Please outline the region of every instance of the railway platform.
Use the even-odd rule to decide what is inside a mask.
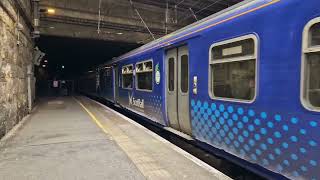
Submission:
[[[99,103],[85,97],[62,97],[41,99],[34,111],[30,116],[23,121],[21,127],[11,133],[0,142],[0,180],[41,179],[66,179],[70,180],[77,179],[103,180],[134,179],[180,179],[201,180],[230,179],[229,177],[208,165],[162,138],[130,119]]]

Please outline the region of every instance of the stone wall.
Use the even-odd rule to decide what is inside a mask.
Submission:
[[[2,137],[18,123],[21,119],[27,115],[28,111],[28,82],[27,67],[33,64],[33,41],[31,38],[31,30],[27,24],[31,22],[27,15],[23,17],[19,11],[24,10],[30,15],[31,9],[26,9],[26,7],[31,7],[30,1],[26,0],[22,4],[24,7],[17,8],[18,4],[14,3],[16,1],[8,0],[1,0],[0,3],[0,138]],[[18,26],[19,23],[22,24]]]

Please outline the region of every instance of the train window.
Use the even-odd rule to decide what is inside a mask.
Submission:
[[[175,65],[174,58],[170,58],[168,62],[169,66],[169,76],[168,74],[169,79],[168,84],[169,82],[169,91],[174,91],[175,89]]]
[[[257,68],[256,69],[257,59],[257,48],[256,37],[252,35],[242,37],[214,44],[211,49],[210,67],[209,72],[210,70],[210,93],[212,98],[232,101],[249,102],[253,102],[255,98],[256,94],[256,90],[257,78],[256,74]]]
[[[133,87],[133,65],[128,65],[123,67],[122,68],[122,88],[125,89],[132,89]]]
[[[143,70],[143,63],[139,64],[136,64],[136,72],[142,72]]]
[[[213,48],[212,51],[212,60],[214,61],[231,58],[242,57],[246,56],[250,56],[254,55],[254,49],[255,51],[254,44],[254,40],[252,39],[245,39],[243,40],[231,43],[225,44],[220,45]]]
[[[148,61],[141,62],[136,64],[136,86],[137,90],[146,91],[152,91],[153,87],[153,64],[152,60],[148,60]]]
[[[106,87],[108,88],[112,88],[112,84],[113,86],[112,81],[112,77],[113,79],[112,74],[112,68],[107,68],[105,72],[106,80]]]
[[[318,24],[315,24],[310,28],[311,46],[319,46],[320,44],[320,23],[316,23]]]
[[[181,57],[181,92],[183,93],[187,93],[189,89],[189,83],[188,85],[189,79],[189,62],[188,64],[189,59],[188,55],[184,55],[182,56]]]
[[[303,49],[304,53],[302,67],[303,65],[302,84],[302,102],[308,109],[313,110],[320,111],[320,75],[319,77],[320,71],[320,17],[310,22],[306,27],[304,35],[304,42]]]
[[[104,68],[106,69],[105,72],[105,76],[112,76],[112,68],[108,67]]]

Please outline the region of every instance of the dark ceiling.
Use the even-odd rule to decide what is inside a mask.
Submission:
[[[201,19],[218,12],[238,3],[244,1],[242,0],[133,0],[133,2],[140,2],[140,3],[152,5],[164,8],[166,8],[168,2],[169,9],[174,9],[176,5],[179,10],[180,14],[178,14],[178,21],[186,21],[187,19],[194,18],[194,14],[196,15],[198,19]]]

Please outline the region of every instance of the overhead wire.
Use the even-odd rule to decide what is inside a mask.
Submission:
[[[176,18],[175,23],[178,23],[179,19],[178,21],[178,14],[177,16],[178,10],[178,6],[184,3],[185,1],[186,0],[182,0],[176,4],[175,5],[172,9],[174,9],[175,13],[176,13],[176,17],[174,18]],[[185,10],[187,11],[191,11],[192,15],[190,16],[188,16],[188,18],[192,16],[196,17],[194,18],[197,19],[196,14],[194,14],[192,8],[199,4],[201,1],[202,0],[197,0],[196,2],[191,5],[188,9]],[[188,12],[184,12],[185,14],[189,14]],[[175,0],[174,3],[176,3]]]
[[[179,21],[183,21],[188,19],[193,16],[196,15],[201,12],[218,3],[222,1],[223,0],[218,0],[209,5],[195,12],[193,13],[195,14],[190,15],[179,20]]]
[[[136,7],[134,5],[132,0],[129,0],[130,4],[132,8],[136,13],[140,19],[143,24],[144,24],[145,28],[146,28],[153,39],[153,40],[157,40],[156,39],[154,35],[151,31],[150,29],[142,17],[140,13]]]
[[[213,3],[195,12],[198,13],[209,8],[210,7],[222,1],[223,0],[218,0]]]
[[[98,22],[98,26],[97,31],[99,35],[101,31],[100,27],[101,25],[101,0],[99,0],[99,4],[98,15],[99,16],[98,19],[99,17]]]
[[[181,0],[180,2],[175,5],[178,6],[184,2],[186,0]]]

